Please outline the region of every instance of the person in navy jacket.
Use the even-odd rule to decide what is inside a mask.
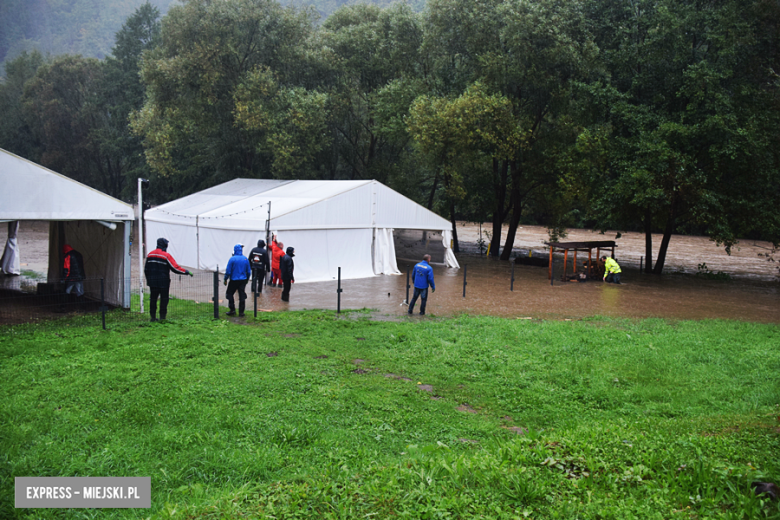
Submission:
[[[239,294],[239,317],[244,317],[246,295],[245,288],[251,275],[251,267],[248,259],[243,254],[243,244],[235,244],[233,255],[228,262],[225,273],[224,283],[227,287],[226,295],[229,306],[229,310],[226,314],[233,317],[236,313],[235,309],[234,296],[237,290]]]
[[[413,310],[418,297],[421,299],[420,311],[420,315],[425,315],[428,293],[429,284],[433,292],[435,292],[434,274],[432,268],[429,264],[431,257],[427,253],[423,258],[423,261],[415,265],[412,274],[414,289],[414,294],[409,304],[408,315],[413,314]]]

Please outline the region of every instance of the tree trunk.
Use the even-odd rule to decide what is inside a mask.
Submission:
[[[453,200],[450,206],[452,229],[453,241],[453,245],[452,249],[454,253],[459,253],[459,244],[458,240],[456,223],[455,216],[455,205]]]
[[[437,187],[439,178],[438,171],[435,173],[433,185],[429,195],[427,206],[427,209],[432,210],[434,199],[435,194]]]
[[[511,161],[511,177],[513,180],[512,184],[511,197],[512,216],[509,224],[508,233],[504,247],[500,257],[501,260],[509,260],[512,252],[518,226],[522,213],[522,203],[518,179],[518,167],[516,161]]]
[[[662,274],[666,255],[671,236],[675,228],[676,220],[676,204],[673,202],[664,232],[664,233],[660,247],[658,257],[653,272],[655,274]]]
[[[645,262],[644,266],[645,272],[649,274],[652,273],[652,242],[651,223],[652,219],[651,215],[651,211],[648,209],[645,214],[644,225],[646,248]]]
[[[499,165],[499,160],[493,159],[493,167],[494,189],[496,200],[496,204],[493,215],[493,228],[490,249],[490,255],[495,257],[499,256],[502,227],[508,208],[504,208],[505,204],[507,184],[508,161],[504,161]]]

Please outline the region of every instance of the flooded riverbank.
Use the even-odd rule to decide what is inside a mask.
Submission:
[[[667,262],[667,273],[681,272],[694,273],[699,263],[706,263],[711,271],[723,270],[734,275],[732,281],[710,280],[689,275],[667,274],[661,276],[641,274],[632,266],[638,266],[644,244],[642,235],[635,233],[622,236],[616,253],[624,269],[623,285],[615,286],[596,281],[581,283],[564,283],[557,279],[552,288],[547,277],[547,268],[516,265],[514,291],[510,291],[511,263],[469,254],[458,254],[461,270],[434,266],[438,290],[428,297],[428,315],[449,316],[464,313],[520,318],[573,319],[597,315],[638,318],[655,317],[673,319],[735,319],[780,324],[780,285],[776,280],[774,265],[757,256],[756,252],[768,244],[746,244],[731,257],[704,237],[673,237]],[[389,317],[405,317],[406,274],[399,276],[383,276],[342,282],[342,309],[372,308]],[[258,308],[267,310],[336,309],[336,281],[294,284],[289,305],[280,301],[281,288],[269,288],[258,299]],[[24,271],[36,273],[45,280],[48,254],[48,223],[22,222],[19,239]],[[519,248],[526,247],[542,252],[545,233],[542,227],[524,227],[518,234]],[[458,227],[463,243],[474,244],[479,227],[469,224]],[[599,240],[605,236],[586,230],[573,230],[566,240]],[[138,275],[136,251],[134,247],[132,265],[133,277]],[[404,273],[413,262],[398,260],[399,269]],[[468,268],[466,298],[463,298],[463,273]],[[4,227],[0,226],[0,244],[5,242]],[[562,265],[556,262],[558,274]]]
[[[509,263],[468,255],[460,255],[461,270],[434,266],[437,291],[429,294],[427,315],[450,316],[464,313],[514,318],[575,319],[597,315],[615,317],[681,319],[733,319],[780,324],[780,285],[775,282],[708,280],[686,275],[670,275],[660,276],[641,274],[637,271],[624,270],[623,284],[618,286],[597,281],[579,283],[555,281],[552,287],[547,277],[547,268],[516,265],[514,290],[510,291],[511,267]],[[341,309],[373,308],[389,316],[405,317],[406,274],[399,276],[381,276],[368,279],[342,281]],[[258,308],[271,310],[336,309],[336,281],[293,285],[290,304],[285,304],[279,300],[281,288],[268,288],[258,299]],[[466,298],[463,297],[463,273],[467,269]],[[402,263],[398,267],[405,273],[408,264]],[[414,312],[419,313],[419,301]]]

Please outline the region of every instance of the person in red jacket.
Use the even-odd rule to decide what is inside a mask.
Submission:
[[[274,234],[271,246],[272,256],[272,271],[271,286],[282,285],[282,280],[280,268],[280,258],[285,255],[284,244],[280,242],[277,242],[277,238]]]
[[[160,320],[165,320],[167,315],[167,308],[169,300],[170,276],[170,271],[180,275],[185,275],[194,276],[191,272],[179,266],[171,255],[167,252],[168,240],[164,238],[158,238],[157,243],[157,249],[152,251],[147,255],[144,272],[150,291],[149,309],[152,322],[156,322],[157,300],[160,299]]]

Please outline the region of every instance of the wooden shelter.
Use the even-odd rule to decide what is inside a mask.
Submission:
[[[581,242],[564,242],[544,243],[550,247],[549,257],[548,279],[552,278],[553,254],[556,251],[564,253],[564,258],[562,279],[567,280],[567,274],[568,252],[573,250],[573,275],[577,276],[577,252],[588,252],[588,257],[587,265],[585,269],[585,274],[590,278],[595,278],[603,272],[603,266],[600,261],[601,249],[611,249],[611,256],[614,256],[615,247],[617,247],[615,241],[585,241]],[[597,251],[595,265],[592,259],[592,252],[593,248]]]

